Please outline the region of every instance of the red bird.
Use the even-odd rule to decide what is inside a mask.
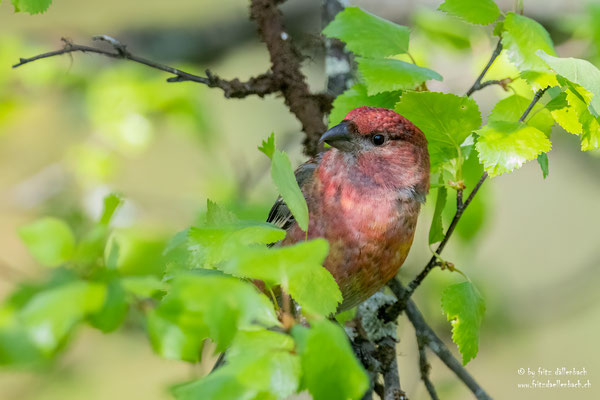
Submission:
[[[407,256],[413,240],[420,206],[424,202],[429,189],[429,157],[426,138],[419,128],[402,116],[391,110],[375,107],[359,107],[348,113],[343,121],[323,134],[321,141],[333,147],[298,167],[295,173],[299,185],[306,199],[309,212],[308,238],[324,237],[330,244],[330,252],[324,263],[339,285],[344,300],[337,311],[350,308],[369,298],[395,276]],[[267,220],[288,231],[281,244],[286,245],[305,240],[305,234],[299,227],[281,197],[272,207]]]

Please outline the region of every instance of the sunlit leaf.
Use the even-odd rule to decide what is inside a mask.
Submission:
[[[509,12],[506,17],[503,24],[504,30],[502,33],[502,39],[503,47],[508,54],[509,59],[515,64],[520,71],[529,71],[548,72],[548,66],[536,55],[536,51],[541,50],[549,54],[555,55],[553,43],[548,33],[542,25],[530,18],[515,13]]]
[[[479,135],[476,146],[480,160],[491,177],[510,172],[516,168],[520,168],[524,162],[535,159],[541,153],[548,152],[551,148],[551,143],[545,134],[538,129],[520,122],[497,121],[493,120],[479,130],[475,132]]]
[[[26,12],[30,14],[36,14],[45,12],[49,7],[53,0],[11,0],[16,13],[21,11]]]
[[[434,213],[429,233],[429,245],[440,241],[444,238],[443,224],[442,219],[442,212],[444,209],[447,197],[447,190],[445,186],[440,186],[437,190],[437,194]]]

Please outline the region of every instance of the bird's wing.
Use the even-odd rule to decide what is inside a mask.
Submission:
[[[268,213],[267,221],[282,229],[287,230],[294,224],[295,220],[291,212],[280,195]],[[299,186],[301,188],[313,179],[314,172],[318,164],[317,160],[312,159],[296,168],[295,176]]]

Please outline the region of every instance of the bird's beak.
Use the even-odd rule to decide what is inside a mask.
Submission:
[[[353,137],[349,131],[346,121],[335,126],[330,129],[323,134],[320,139],[320,143],[326,143],[342,151],[350,151],[355,148],[353,141],[352,142]]]

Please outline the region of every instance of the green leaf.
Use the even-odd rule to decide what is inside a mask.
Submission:
[[[272,160],[273,154],[275,151],[275,142],[274,133],[271,133],[271,134],[267,139],[262,141],[262,145],[257,148],[266,155]]]
[[[547,110],[551,111],[560,110],[569,106],[569,104],[567,100],[567,96],[566,92],[560,92],[560,93],[551,99],[545,106]],[[558,89],[560,88],[555,88]]]
[[[302,376],[301,389],[308,389],[315,400],[333,400],[360,399],[369,386],[369,378],[355,357],[343,329],[328,320],[312,321],[310,329],[300,325],[293,326],[292,335],[297,343],[297,351],[301,359]]]
[[[549,34],[542,25],[530,18],[510,12],[506,17],[503,24],[504,30],[502,34],[502,41],[503,47],[507,53],[510,60],[521,71],[527,71],[548,72],[548,67],[536,54],[537,50],[542,50],[547,53],[554,55],[555,53],[552,41]]]
[[[33,15],[34,14],[42,13],[46,11],[49,7],[53,0],[11,0],[15,10],[15,12],[23,11]]]
[[[581,86],[593,95],[590,105],[592,108],[592,113],[597,116],[600,111],[600,70],[588,61],[574,58],[562,58],[554,57],[539,49],[536,53],[544,62],[558,74],[572,82]]]
[[[480,160],[491,177],[497,176],[505,173],[510,172],[516,168],[520,168],[525,161],[532,160],[542,153],[548,152],[551,148],[551,143],[544,133],[536,128],[520,122],[512,122],[491,120],[488,124],[481,129],[476,131],[479,136],[476,146]]]
[[[442,294],[442,309],[445,314],[452,325],[452,340],[456,343],[461,354],[463,365],[467,365],[468,361],[476,357],[478,351],[479,333],[480,327],[485,311],[485,301],[471,282],[464,282],[447,287]]]
[[[146,320],[148,334],[154,351],[159,355],[167,359],[180,360],[191,362],[195,362],[199,361],[201,355],[204,337],[199,336],[196,332],[183,330],[180,326],[164,317],[156,310],[150,310],[147,315]]]
[[[444,78],[435,71],[417,65],[399,60],[391,59],[380,59],[358,58],[358,70],[366,83],[368,95],[373,95],[384,92],[413,89],[427,81],[433,79],[440,81]]]
[[[290,336],[281,333],[264,330],[255,331],[241,331],[226,354],[226,363],[220,368],[202,379],[176,387],[174,392],[177,399],[220,399],[257,398],[274,398],[281,399],[286,398],[296,392],[299,384],[300,366],[299,356],[291,353],[294,349],[294,342]]]
[[[379,107],[392,109],[399,99],[401,94],[401,91],[384,92],[371,96],[368,95],[366,86],[362,84],[356,84],[337,97],[332,104],[333,108],[329,116],[329,127],[336,125],[352,110],[358,107],[365,106]]]
[[[546,179],[549,173],[549,163],[547,153],[542,153],[537,157],[537,161],[540,166],[541,170],[542,170],[543,178]]]
[[[153,275],[148,275],[144,276],[138,276],[126,277],[121,279],[121,285],[126,292],[142,298],[148,298],[153,297],[154,294],[158,292],[166,291],[166,284]]]
[[[104,225],[108,225],[117,209],[123,204],[123,199],[121,195],[112,193],[104,198],[104,208],[99,222]]]
[[[156,309],[159,316],[177,325],[185,336],[196,335],[200,340],[209,337],[217,344],[217,351],[221,351],[229,345],[239,329],[246,329],[258,326],[265,326],[270,327],[279,324],[275,315],[272,303],[253,285],[235,278],[225,276],[215,272],[201,275],[197,274],[183,273],[175,276],[171,284],[171,289]]]
[[[299,227],[306,232],[308,229],[309,216],[306,201],[299,187],[290,162],[288,155],[285,153],[276,149],[274,142],[274,136],[272,133],[267,141],[263,141],[263,145],[259,149],[272,159],[271,170],[272,179],[276,186],[281,196],[292,213]]]
[[[406,27],[381,18],[366,12],[357,7],[346,7],[343,11],[337,14],[335,18],[323,31],[326,36],[338,38],[346,43],[346,48],[358,55],[368,57],[384,57],[408,52],[410,29]]]
[[[222,207],[217,204],[209,199],[207,199],[207,205],[206,224],[212,226],[227,225],[237,223],[238,219],[233,213]]]
[[[447,197],[447,190],[445,186],[440,186],[437,190],[437,195],[435,208],[433,217],[432,222],[429,233],[429,245],[441,241],[444,237],[443,225],[442,216],[442,212],[444,209]],[[440,183],[444,184],[443,183],[440,179]]]
[[[440,5],[439,9],[451,15],[459,17],[471,23],[486,25],[495,21],[500,14],[500,10],[494,1],[490,0],[447,0]]]
[[[432,170],[437,169],[441,164],[458,156],[458,150],[463,142],[473,131],[481,126],[481,116],[477,105],[474,100],[466,97],[461,97],[451,94],[431,92],[405,92],[396,106],[395,110],[412,122],[423,131],[427,138]]]
[[[188,234],[190,244],[199,263],[206,267],[211,267],[231,258],[238,248],[247,246],[253,244],[269,244],[282,240],[285,236],[285,231],[276,227],[270,223],[241,220],[228,225],[191,227]]]
[[[455,48],[459,50],[468,49],[471,47],[471,36],[474,34],[472,26],[457,18],[437,12],[432,10],[422,9],[413,15],[415,26],[421,31],[433,42],[441,46]]]
[[[106,294],[106,287],[100,284],[81,281],[76,281],[43,291],[35,295],[21,310],[19,316],[21,323],[25,326],[29,336],[33,341],[44,353],[49,354],[53,353],[61,343],[65,340],[77,323],[89,314],[99,311],[105,302]]]
[[[235,275],[263,281],[269,286],[281,285],[306,312],[327,315],[334,313],[338,305],[342,300],[342,296],[338,286],[333,277],[322,265],[328,253],[328,242],[323,239],[316,239],[311,241],[303,242],[290,246],[268,249],[253,249],[242,252],[224,267],[225,271]]]
[[[123,288],[117,279],[112,279],[107,285],[106,298],[102,307],[100,310],[90,315],[89,320],[92,326],[93,326],[105,333],[111,332],[117,329],[124,322],[128,309],[128,304],[126,298],[126,294]]]
[[[488,118],[488,121],[518,121],[531,102],[531,100],[519,95],[514,94],[500,101],[495,105]],[[542,105],[537,103],[530,112],[530,116],[526,124],[532,126],[545,133],[549,138],[554,121],[550,112]]]
[[[34,258],[44,266],[55,267],[71,259],[75,248],[75,238],[69,226],[63,221],[53,217],[44,217],[32,223],[19,228],[19,235]]]

